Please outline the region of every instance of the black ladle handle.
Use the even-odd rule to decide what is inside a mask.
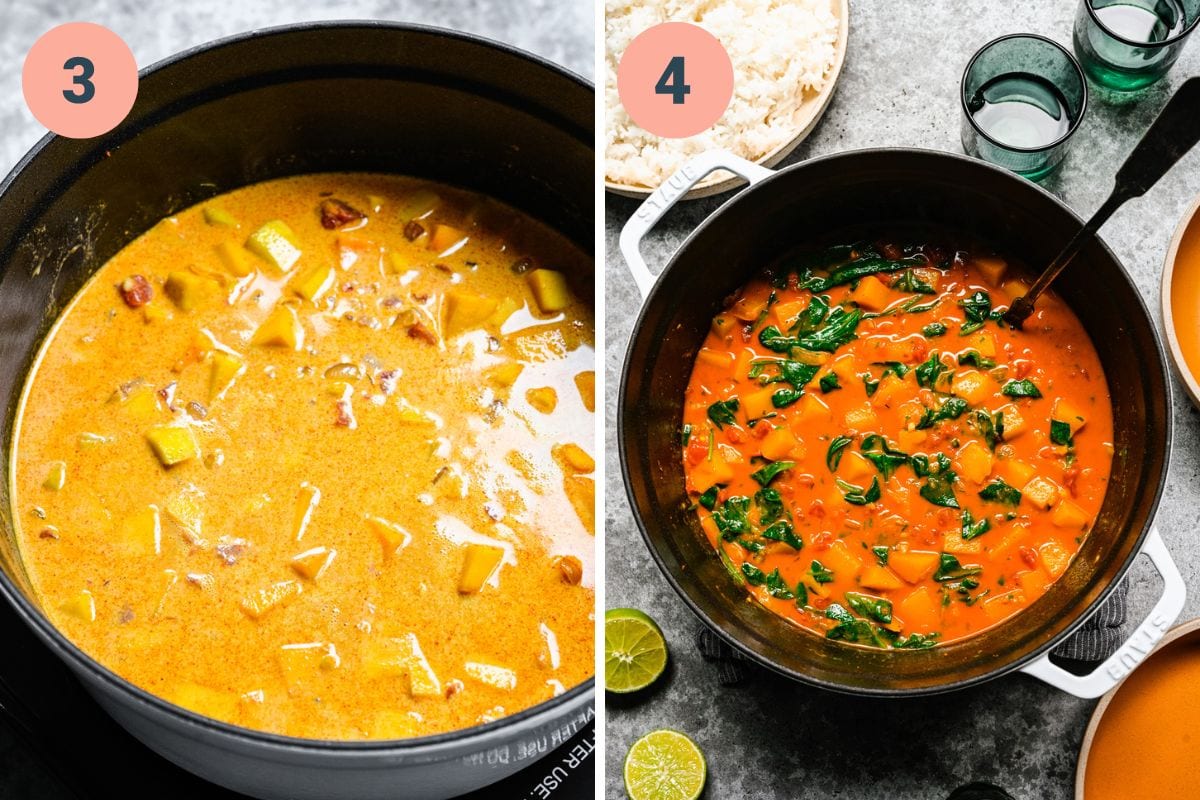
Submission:
[[[1102,205],[1037,279],[1027,294],[1016,299],[1004,316],[1004,321],[1017,329],[1032,312],[1037,298],[1071,261],[1080,249],[1116,210],[1128,200],[1143,195],[1184,155],[1200,140],[1200,76],[1187,79],[1170,99],[1117,173],[1112,192]]]

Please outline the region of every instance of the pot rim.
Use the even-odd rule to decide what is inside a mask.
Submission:
[[[276,749],[321,755],[396,756],[422,757],[432,761],[453,757],[462,750],[476,751],[495,746],[519,730],[524,731],[547,724],[567,710],[581,709],[594,701],[595,675],[551,699],[492,722],[438,734],[395,740],[334,740],[301,738],[255,730],[207,717],[172,703],[129,682],[92,658],[66,637],[17,589],[5,571],[0,569],[0,593],[59,658],[116,691],[121,696],[137,702],[171,718],[233,740],[241,740]],[[570,69],[512,45],[475,34],[430,25],[382,20],[356,20],[351,19],[293,23],[245,31],[189,47],[139,70],[139,81],[195,56],[253,40],[321,30],[379,30],[446,37],[491,49],[526,61],[569,80],[581,88],[594,92],[593,84]],[[48,132],[19,160],[0,183],[0,196],[4,195],[44,150],[60,136]]]
[[[1165,487],[1173,444],[1173,419],[1168,398],[1164,424],[1165,441],[1163,466],[1153,491],[1148,518],[1137,534],[1134,547],[1114,577],[1088,606],[1056,636],[1031,649],[1028,653],[973,677],[926,687],[903,689],[849,686],[819,679],[774,663],[745,644],[706,615],[666,566],[646,523],[634,501],[634,475],[625,448],[626,429],[625,408],[635,340],[642,332],[648,309],[656,302],[666,274],[677,266],[680,257],[718,218],[735,204],[746,203],[760,188],[811,165],[863,157],[909,156],[965,162],[977,169],[989,171],[1020,184],[1051,201],[1068,214],[1081,228],[1084,220],[1064,202],[1041,186],[985,161],[960,154],[924,148],[895,146],[847,150],[815,157],[778,170],[740,192],[707,216],[690,232],[663,267],[639,309],[626,350],[622,367],[617,405],[617,445],[626,497],[643,540],[659,570],[675,592],[701,622],[737,651],[756,663],[795,681],[842,694],[888,698],[904,698],[945,693],[984,683],[1033,663],[1077,631],[1110,596],[1139,555],[1152,528]],[[1155,346],[1156,361],[1169,399],[1171,391],[1171,378],[1161,336],[1149,312],[1146,302],[1121,261],[1097,233],[1095,241],[1116,265],[1136,296],[1137,304],[1149,327]]]

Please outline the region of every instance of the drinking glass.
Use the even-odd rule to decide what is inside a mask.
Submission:
[[[1074,23],[1073,36],[1074,51],[1088,77],[1101,86],[1119,92],[1132,92],[1145,88],[1160,79],[1172,66],[1200,18],[1200,0],[1081,0]]]

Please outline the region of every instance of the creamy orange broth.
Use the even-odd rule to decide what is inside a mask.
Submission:
[[[282,179],[240,189],[164,220],[109,261],[75,298],[47,339],[25,388],[14,447],[13,485],[20,548],[37,594],[52,622],[95,659],[149,692],[221,720],[294,736],[341,739],[402,737],[449,731],[512,714],[582,682],[593,673],[593,329],[589,260],[558,236],[500,204],[444,186],[392,176],[331,174]]]
[[[983,251],[887,244],[834,248],[826,254],[806,254],[738,292],[715,319],[697,358],[685,397],[683,457],[688,487],[707,535],[733,573],[759,602],[801,626],[834,639],[871,646],[926,647],[967,636],[1011,616],[1035,601],[1066,569],[1100,509],[1111,467],[1112,409],[1101,363],[1078,319],[1056,295],[1043,296],[1023,332],[1001,324],[998,312],[1028,288],[1003,259]]]
[[[1200,376],[1200,223],[1193,221],[1184,233],[1177,252],[1170,290],[1171,309],[1174,320],[1174,331],[1188,369],[1193,376]]]

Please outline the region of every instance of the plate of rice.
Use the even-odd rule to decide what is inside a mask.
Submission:
[[[810,133],[828,105],[844,61],[848,34],[849,0],[606,0],[605,28],[606,46],[606,189],[621,195],[644,199],[689,158],[712,149],[723,149],[768,167],[779,163]],[[617,90],[617,66],[624,51],[638,34],[656,24],[675,21],[695,23],[717,37],[727,50],[734,68],[734,96],[720,120],[704,133],[681,139],[666,139],[651,134],[636,125],[621,105]],[[708,176],[687,194],[685,199],[710,196],[741,185],[742,179],[720,170]]]

